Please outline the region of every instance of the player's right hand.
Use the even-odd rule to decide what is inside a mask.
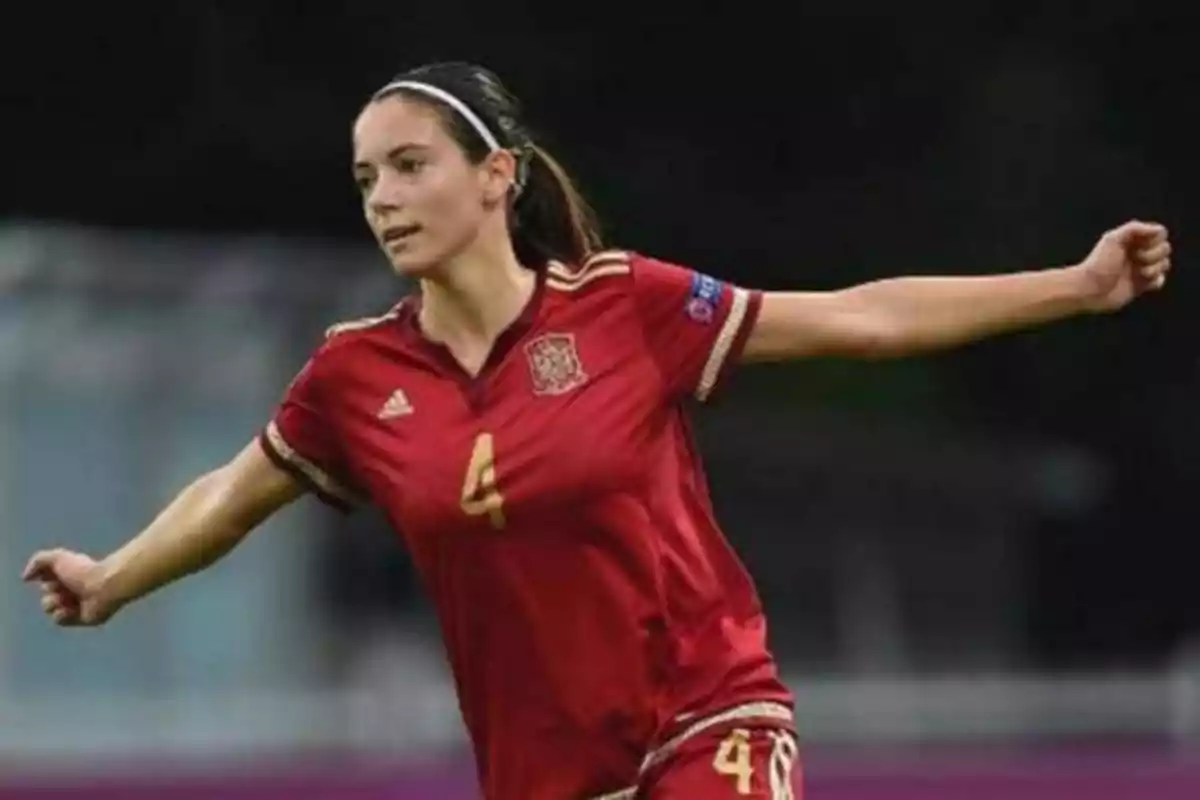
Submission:
[[[87,555],[63,549],[53,549],[36,553],[29,561],[22,575],[22,580],[39,585],[42,610],[60,626],[93,626],[102,624],[112,614],[101,606],[98,590],[101,566]]]

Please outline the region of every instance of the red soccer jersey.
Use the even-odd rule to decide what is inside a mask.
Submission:
[[[381,318],[336,327],[290,387],[261,441],[269,454],[336,505],[366,500],[381,507],[406,543],[436,608],[484,790],[490,800],[560,800],[600,795],[633,785],[646,754],[698,722],[733,707],[769,703],[776,718],[790,716],[791,696],[777,676],[755,587],[716,523],[685,411],[688,399],[706,399],[733,364],[757,316],[761,296],[684,268],[635,254],[603,253],[576,270],[550,264],[523,315],[500,337],[479,376],[469,377],[445,349],[422,336],[417,319],[418,297],[409,298]]]

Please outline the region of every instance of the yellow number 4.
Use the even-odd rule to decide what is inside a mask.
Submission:
[[[718,774],[735,778],[737,794],[745,796],[750,794],[753,769],[751,758],[750,735],[747,730],[738,729],[731,732],[720,744],[713,761],[713,768]]]
[[[476,438],[464,482],[461,501],[461,507],[466,514],[473,516],[488,515],[494,528],[503,529],[505,525],[505,518],[503,512],[503,498],[497,486],[493,438],[491,434],[483,433]]]

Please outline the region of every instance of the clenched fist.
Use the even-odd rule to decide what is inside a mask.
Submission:
[[[112,611],[102,607],[98,591],[101,568],[99,563],[86,555],[62,549],[37,552],[27,564],[22,577],[27,582],[36,582],[40,587],[42,609],[58,624],[64,626],[94,626],[102,624],[112,615]]]
[[[1090,307],[1095,311],[1105,312],[1119,310],[1144,293],[1162,289],[1166,282],[1171,265],[1171,247],[1167,229],[1160,224],[1132,221],[1105,233],[1098,241],[1089,255],[1079,266],[1088,275],[1090,290]]]

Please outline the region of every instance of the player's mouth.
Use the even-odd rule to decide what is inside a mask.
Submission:
[[[390,248],[404,242],[414,234],[420,231],[421,226],[414,224],[389,227],[384,230],[381,236],[381,240],[386,247]]]

